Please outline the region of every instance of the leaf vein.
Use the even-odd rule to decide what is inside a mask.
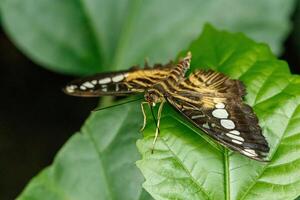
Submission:
[[[164,139],[165,138],[161,137],[163,139],[161,139],[164,144],[169,150],[173,155],[175,159],[175,161],[176,159],[178,163],[180,163],[183,168],[186,172],[191,178],[191,179],[199,188],[202,192],[204,194],[207,196],[207,199],[211,199],[210,198],[207,192],[207,191],[204,190],[204,189],[197,181],[192,175],[190,172],[183,163],[180,159],[170,147]]]
[[[249,192],[255,185],[259,180],[263,174],[266,169],[268,165],[265,165],[259,174],[254,180],[253,182],[244,194],[240,200],[244,200],[248,194]],[[271,155],[270,158],[270,161],[276,152],[281,142],[284,137],[284,135],[290,123],[290,121],[289,121],[286,126],[283,132],[282,136],[279,140],[275,148],[273,149],[275,149]],[[296,107],[292,113],[290,118],[292,118],[293,115],[297,113],[296,112],[298,108],[300,105],[296,106]]]

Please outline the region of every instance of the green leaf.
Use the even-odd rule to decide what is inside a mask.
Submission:
[[[212,145],[210,140],[199,130],[189,124],[169,106],[164,109],[161,123],[160,136],[156,144],[154,154],[151,154],[151,150],[155,127],[151,121],[145,131],[146,137],[138,141],[138,146],[143,158],[137,163],[146,179],[143,186],[156,200],[169,199],[227,199],[243,200],[264,199],[278,199],[291,200],[296,198],[300,193],[300,89],[300,76],[291,75],[286,63],[275,58],[268,47],[263,44],[258,44],[241,34],[232,34],[221,31],[217,31],[208,25],[200,38],[193,42],[188,50],[192,50],[192,69],[201,68],[211,68],[243,81],[247,87],[248,94],[245,99],[254,109],[259,118],[265,136],[270,146],[269,163],[263,163],[249,159],[237,153],[231,152],[217,145]]]
[[[80,132],[75,134],[60,151],[56,157],[52,165],[43,171],[36,177],[31,182],[22,193],[18,199],[21,200],[32,200],[36,199],[51,200],[96,200],[122,199],[127,200],[143,200],[150,199],[149,195],[142,191],[142,186],[143,178],[135,165],[135,161],[140,157],[136,149],[135,143],[140,136],[138,130],[141,123],[141,118],[129,117],[132,116],[139,116],[140,112],[139,107],[134,104],[130,103],[129,104],[93,113],[88,119]]]
[[[165,107],[161,124],[161,134],[156,144],[154,154],[150,154],[155,126],[149,115],[144,139],[138,140],[138,146],[143,158],[137,163],[147,181],[142,186],[156,199],[237,199],[241,200],[252,199],[295,199],[300,192],[300,142],[300,89],[300,76],[291,75],[285,62],[277,60],[266,45],[258,44],[241,34],[232,34],[216,30],[208,25],[200,38],[193,42],[189,49],[193,52],[192,71],[198,68],[211,68],[243,81],[247,87],[248,94],[246,100],[254,109],[258,116],[265,135],[271,147],[269,158],[272,162],[266,163],[261,163],[224,149],[215,143],[196,128],[187,122],[169,106]],[[141,188],[143,180],[133,163],[140,158],[135,147],[135,142],[140,136],[137,130],[141,124],[142,116],[139,110],[139,105],[133,103],[93,113],[87,121],[80,132],[74,135],[67,143],[55,159],[53,164],[30,182],[19,198],[23,200],[40,199],[52,200],[63,199],[151,199]]]
[[[294,0],[272,0],[266,1],[256,0],[250,1],[230,0],[193,0],[189,1],[175,0],[153,0],[149,1],[135,0],[28,0],[4,0],[1,10],[3,24],[6,31],[23,52],[35,61],[52,70],[65,73],[76,74],[89,74],[101,71],[124,69],[134,64],[141,63],[146,56],[152,61],[163,62],[167,61],[188,45],[201,31],[203,24],[209,22],[219,27],[234,31],[242,31],[258,41],[268,42],[276,54],[280,52],[282,42],[289,31],[289,17],[294,4]]]

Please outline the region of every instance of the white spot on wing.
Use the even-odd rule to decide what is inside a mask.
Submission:
[[[84,86],[88,88],[93,88],[95,86],[93,84],[89,82],[87,82],[83,83]]]
[[[80,88],[82,90],[86,90],[87,88],[83,85],[81,85]]]
[[[111,82],[111,80],[108,76],[107,78],[104,78],[99,80],[99,84],[106,84]]]
[[[92,80],[91,83],[95,85],[97,84],[97,80]]]
[[[233,143],[240,144],[241,145],[243,143],[237,140],[233,140],[235,139],[231,140]]]
[[[102,90],[103,92],[107,92],[107,85],[102,85]]]
[[[252,157],[253,157],[257,156],[256,152],[255,154],[252,154],[245,150],[240,151],[245,155]]]
[[[217,118],[222,119],[223,118],[227,118],[229,114],[228,113],[225,109],[215,109],[214,111],[213,109],[212,115]]]
[[[257,156],[256,152],[254,150],[247,148],[246,148],[243,150],[255,156]]]
[[[69,93],[73,93],[74,91],[77,87],[76,85],[71,85],[66,87],[66,91]]]
[[[73,93],[74,91],[75,90],[69,87],[67,87],[66,90],[68,93]]]
[[[214,106],[217,108],[221,108],[219,109],[225,108],[225,107],[224,103],[218,103]]]
[[[233,130],[228,132],[231,133],[235,135],[240,135],[240,132],[236,130]]]
[[[118,74],[120,75],[117,75],[113,77],[112,78],[113,83],[114,82],[118,82],[124,79],[124,78],[123,74]]]
[[[115,91],[119,91],[119,86],[120,85],[116,84]]]
[[[208,123],[206,123],[202,125],[204,128],[210,129],[210,127]]]
[[[224,128],[229,129],[234,129],[235,127],[235,125],[233,121],[228,119],[222,119],[221,122],[221,124]]]
[[[226,133],[227,136],[233,139],[241,141],[245,141],[244,140],[242,137],[235,135],[234,135],[230,133]]]
[[[191,119],[195,119],[205,117],[205,115],[201,114],[202,115],[197,115],[191,116]],[[182,110],[183,110],[183,109],[182,108]]]

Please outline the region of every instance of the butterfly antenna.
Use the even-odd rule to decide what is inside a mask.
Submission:
[[[129,103],[135,102],[140,100],[144,98],[142,97],[140,98],[131,100],[117,104],[101,108],[97,108],[91,111],[94,112],[95,112],[103,110],[110,108],[119,106]]]

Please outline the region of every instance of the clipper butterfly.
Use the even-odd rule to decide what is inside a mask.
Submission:
[[[234,80],[221,73],[210,70],[198,70],[186,77],[186,71],[190,68],[191,55],[190,51],[186,57],[180,60],[177,64],[169,63],[165,65],[156,64],[151,68],[147,66],[143,69],[135,67],[128,70],[108,73],[102,73],[73,81],[64,88],[65,93],[76,96],[91,97],[110,95],[116,96],[143,93],[146,101],[150,106],[154,106],[158,103],[160,103],[157,126],[159,128],[160,117],[163,104],[166,102],[170,104],[198,128],[221,144],[250,158],[260,161],[264,161],[269,151],[268,144],[258,123],[258,119],[250,106],[243,102],[243,98],[245,94],[245,86],[238,80]],[[159,129],[157,128],[155,140],[157,137]]]

